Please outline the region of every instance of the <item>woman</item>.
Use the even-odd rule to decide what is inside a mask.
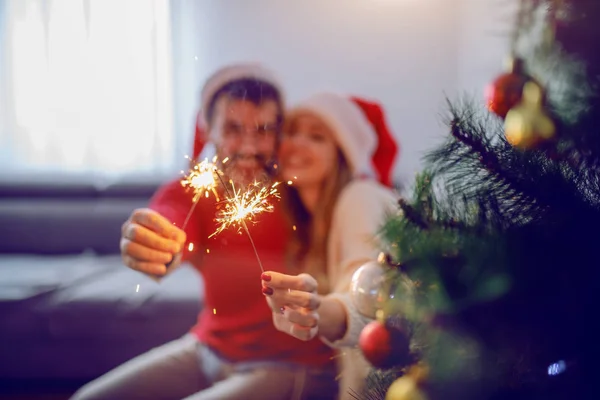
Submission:
[[[273,318],[276,328],[302,340],[309,340],[317,336],[331,346],[337,348],[355,346],[362,327],[369,321],[357,313],[350,300],[349,288],[352,275],[362,264],[375,258],[378,252],[374,239],[387,211],[395,209],[397,198],[390,189],[390,174],[397,151],[397,147],[386,126],[382,110],[377,104],[332,93],[320,93],[308,99],[289,111],[285,125],[279,155],[282,178],[293,183],[284,194],[290,220],[293,240],[289,253],[290,275],[268,271],[263,274],[263,290],[274,313]],[[361,392],[369,367],[359,351],[347,349],[341,356],[342,372],[340,386],[341,399],[352,398],[350,391]]]

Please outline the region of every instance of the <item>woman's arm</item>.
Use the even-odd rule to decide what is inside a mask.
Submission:
[[[350,185],[342,194],[337,204],[330,234],[329,252],[338,256],[330,258],[328,268],[329,281],[334,289],[330,295],[322,296],[317,293],[317,280],[306,273],[294,276],[268,271],[262,275],[263,291],[273,312],[274,323],[277,329],[303,340],[309,340],[318,334],[328,344],[333,347],[352,346],[356,344],[362,328],[372,320],[359,314],[352,302],[350,294],[350,284],[352,275],[363,263],[375,259],[378,253],[377,246],[373,240],[380,228],[386,212],[395,206],[396,196],[390,191],[377,184],[361,181]]]
[[[329,257],[328,274],[334,291],[322,299],[321,317],[319,321],[319,331],[322,339],[330,345],[336,347],[356,345],[362,328],[372,320],[358,313],[352,301],[350,293],[350,285],[353,274],[361,265],[376,258],[379,252],[376,238],[387,214],[395,210],[398,198],[392,191],[373,181],[361,180],[352,183],[341,193],[333,217],[328,248]]]
[[[348,313],[346,308],[342,302],[338,298],[330,296],[323,296],[318,311],[319,315],[318,330],[319,335],[327,341],[331,343],[342,339],[348,330]]]

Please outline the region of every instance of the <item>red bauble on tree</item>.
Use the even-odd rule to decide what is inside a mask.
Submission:
[[[368,324],[363,329],[359,338],[359,346],[365,358],[375,367],[381,369],[386,369],[399,366],[404,366],[409,364],[411,360],[410,353],[410,339],[406,330],[398,324],[393,324],[389,321],[383,322],[377,320]]]
[[[524,71],[523,60],[516,58],[510,60],[509,72],[502,74],[486,87],[485,94],[486,100],[486,104],[489,110],[504,119],[509,111],[520,102],[525,84],[532,79]]]

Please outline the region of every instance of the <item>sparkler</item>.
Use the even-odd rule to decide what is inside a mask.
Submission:
[[[252,221],[253,217],[263,212],[273,212],[273,205],[268,202],[268,198],[273,197],[279,198],[279,194],[277,191],[278,182],[269,187],[261,187],[260,183],[256,182],[246,191],[242,193],[241,190],[235,188],[234,184],[230,181],[233,193],[228,191],[229,196],[225,203],[224,209],[219,212],[216,221],[221,224],[214,233],[209,236],[211,237],[234,225],[238,226],[238,230],[244,229],[245,221]]]
[[[280,198],[277,189],[279,182],[275,183],[269,187],[262,186],[259,182],[255,182],[248,190],[242,193],[241,190],[235,188],[233,181],[230,181],[232,191],[231,193],[220,175],[217,175],[228,195],[223,209],[219,212],[216,221],[221,224],[214,233],[208,237],[212,237],[232,226],[237,226],[239,230],[243,229],[247,235],[249,239],[262,272],[265,272],[254,242],[247,225],[246,221],[251,221],[258,214],[265,212],[273,212],[273,206],[268,202],[268,198],[273,197]]]
[[[216,161],[216,157],[214,157],[211,163],[206,159],[199,163],[195,164],[193,168],[189,172],[181,181],[182,186],[187,187],[192,189],[194,193],[193,201],[197,201],[203,194],[208,198],[211,191],[218,200],[218,194],[216,191],[216,184],[215,175],[218,171],[215,163]]]
[[[185,229],[195,208],[199,200],[204,195],[207,199],[212,193],[218,201],[220,200],[216,189],[217,185],[217,181],[215,177],[221,173],[216,166],[217,157],[215,156],[211,162],[206,159],[195,165],[181,181],[182,186],[192,189],[194,194],[193,199],[193,203],[187,215],[181,228],[183,230]]]

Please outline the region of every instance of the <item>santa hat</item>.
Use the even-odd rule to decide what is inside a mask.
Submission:
[[[335,93],[324,92],[315,95],[300,103],[287,113],[291,117],[301,111],[307,111],[315,114],[322,118],[330,127],[336,136],[335,138],[345,157],[354,176],[369,176],[377,179],[386,186],[392,186],[392,179],[391,174],[398,151],[398,146],[387,125],[382,107],[376,103],[356,97],[350,97]]]
[[[200,109],[197,115],[194,140],[194,144],[193,159],[197,159],[200,155],[207,142],[206,121],[208,120],[207,111],[215,95],[226,85],[237,80],[248,79],[255,79],[267,83],[275,88],[279,93],[282,105],[285,104],[284,94],[281,83],[274,72],[259,63],[238,63],[223,67],[211,75],[207,80],[201,92],[201,104]]]

